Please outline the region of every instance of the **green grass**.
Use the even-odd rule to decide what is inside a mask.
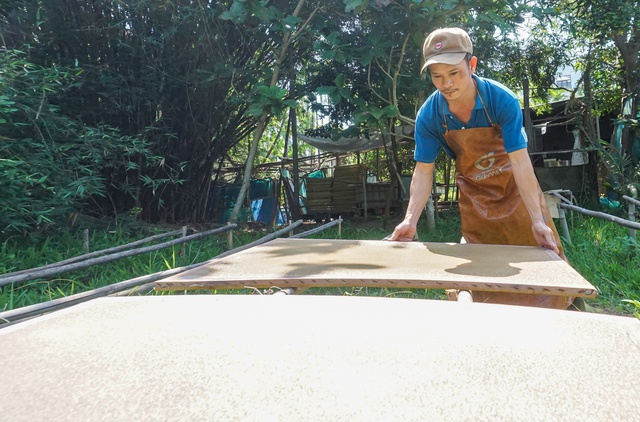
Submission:
[[[629,231],[610,222],[574,215],[570,225],[572,244],[564,243],[566,254],[572,266],[599,290],[599,298],[588,301],[593,311],[629,315],[640,313],[640,257],[635,241],[629,237]],[[226,250],[226,233],[186,243],[166,249],[64,274],[49,280],[33,280],[25,283],[0,288],[0,312],[89,290],[141,276],[208,260]],[[0,273],[32,268],[82,254],[82,232],[66,231],[39,241],[15,239],[0,245]],[[366,221],[361,217],[343,221],[341,233],[343,239],[377,240],[389,235],[397,222],[381,217],[372,216]],[[443,290],[407,290],[361,288],[308,289],[305,294],[425,298],[444,299]],[[458,242],[460,238],[460,223],[457,210],[439,213],[435,230],[429,231],[423,218],[418,228],[420,242]],[[124,227],[114,230],[92,230],[90,242],[92,250],[100,250],[131,242],[155,234],[149,231],[128,232]],[[234,230],[234,247],[251,242],[272,232],[268,230],[243,230]],[[189,294],[258,294],[253,290],[190,291]],[[311,237],[335,239],[339,237],[338,228],[334,227]],[[149,294],[181,294],[186,292],[157,292]],[[311,228],[305,225],[304,230]]]
[[[598,289],[598,298],[592,302],[597,311],[610,313],[633,314],[635,310],[632,301],[640,301],[640,254],[636,241],[629,236],[629,230],[610,222],[578,215],[574,215],[570,227],[571,244],[564,242],[566,254],[572,266]]]
[[[9,310],[90,290],[137,277],[208,260],[227,250],[226,244],[228,236],[224,233],[189,242],[164,249],[95,266],[86,269],[65,273],[47,280],[39,279],[17,284],[0,287],[0,311]],[[64,231],[56,236],[52,236],[39,243],[14,241],[5,242],[0,249],[0,273],[7,273],[42,266],[82,254],[82,232],[73,233]],[[91,251],[101,250],[127,243],[147,237],[156,233],[140,233],[130,237],[121,231],[97,230],[91,233],[90,239]],[[265,235],[261,233],[236,230],[234,234],[234,246],[245,244]]]

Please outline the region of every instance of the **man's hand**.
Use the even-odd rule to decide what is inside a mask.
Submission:
[[[409,242],[413,240],[416,234],[417,223],[426,204],[433,187],[433,179],[435,164],[429,163],[417,162],[412,178],[410,189],[410,196],[404,220],[396,226],[393,233],[385,239],[392,241],[402,241]]]
[[[399,224],[398,224],[391,235],[387,240],[392,241],[396,241],[409,242],[413,240],[416,233],[416,226],[412,224],[408,220],[404,220]]]
[[[534,223],[531,228],[534,236],[538,244],[542,247],[549,249],[553,251],[557,254],[559,254],[559,250],[555,240],[555,237],[552,231],[543,221],[539,221]]]

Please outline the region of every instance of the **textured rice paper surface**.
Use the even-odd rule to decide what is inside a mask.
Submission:
[[[342,287],[353,286],[372,287],[458,289],[587,297],[596,297],[596,289],[569,265],[552,252],[539,247],[492,245],[351,240],[290,239],[282,238],[206,264],[202,266],[156,282],[156,289],[163,290],[208,289],[236,289],[245,287],[266,288],[276,286],[281,288],[300,287]]]

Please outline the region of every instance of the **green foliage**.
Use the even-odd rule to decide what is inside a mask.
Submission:
[[[5,122],[0,127],[0,150],[4,158],[0,160],[0,195],[3,199],[0,209],[0,230],[2,238],[19,233],[33,233],[51,224],[62,226],[73,214],[94,209],[97,200],[108,196],[110,188],[126,192],[133,197],[137,195],[136,188],[129,185],[128,177],[148,167],[160,167],[162,158],[152,155],[150,141],[141,138],[122,135],[119,130],[103,125],[92,127],[83,125],[71,116],[66,115],[55,103],[66,91],[77,88],[80,72],[61,67],[41,67],[29,62],[25,53],[18,51],[10,51],[0,58],[1,73],[0,90],[3,98]],[[150,177],[143,180],[143,185],[149,185],[154,190],[168,183],[180,183],[179,179],[169,181]]]
[[[219,170],[230,154],[242,164],[259,116],[272,119],[260,148],[259,161],[282,155],[283,111],[291,107],[319,113],[318,120],[330,136],[370,133],[402,122],[411,123],[419,106],[433,89],[427,75],[421,74],[423,37],[434,28],[459,25],[470,32],[479,61],[479,74],[495,78],[516,90],[526,75],[541,99],[550,89],[557,66],[578,56],[578,64],[591,75],[590,89],[598,104],[584,104],[598,113],[620,104],[620,92],[632,86],[633,29],[638,21],[637,3],[614,0],[558,2],[507,0],[492,1],[450,0],[439,2],[428,0],[344,0],[340,2],[306,1],[299,16],[293,16],[296,2],[259,0],[96,2],[87,0],[55,2],[26,1],[8,3],[8,9],[0,15],[4,44],[15,50],[24,48],[26,53],[4,55],[0,72],[0,137],[4,172],[12,178],[0,188],[11,199],[1,226],[22,232],[60,222],[71,213],[82,212],[97,215],[125,215],[134,210],[141,221],[191,221],[208,219],[211,194],[222,176]],[[538,19],[524,38],[518,28],[530,17]],[[301,36],[287,38],[293,31],[302,31]],[[399,153],[392,147],[388,154],[394,158]],[[277,67],[281,76],[271,80]],[[28,207],[16,198],[27,198]]]
[[[27,62],[25,53],[18,51],[10,51],[0,57],[1,80],[0,85],[5,122],[0,127],[0,152],[4,159],[0,160],[0,195],[3,199],[0,209],[0,230],[3,237],[17,232],[28,231],[65,218],[73,211],[75,203],[87,199],[94,195],[104,195],[105,190],[101,176],[95,172],[91,145],[80,141],[87,134],[76,122],[60,113],[58,108],[48,101],[59,92],[73,85],[73,77],[66,69],[54,68],[42,68]]]
[[[607,187],[621,195],[630,195],[636,197],[630,192],[633,190],[638,191],[636,185],[640,183],[640,163],[633,163],[633,158],[629,155],[622,152],[619,146],[614,143],[609,143],[602,141],[598,148],[599,153],[602,158],[602,162],[606,167],[608,176]]]
[[[551,88],[555,86],[557,72],[563,65],[570,62],[568,45],[569,41],[563,34],[551,29],[547,29],[540,25],[535,25],[528,30],[536,35],[528,38],[506,36],[499,39],[491,48],[492,53],[489,60],[490,66],[483,72],[486,76],[500,80],[513,89],[522,88],[524,79],[529,79],[531,102],[544,105],[548,102]]]
[[[572,265],[577,271],[598,288],[598,299],[593,304],[599,309],[625,313],[630,313],[630,307],[624,300],[640,300],[640,280],[638,269],[640,265],[640,256],[636,242],[629,235],[629,230],[608,221],[574,215],[571,230],[572,245],[565,244],[565,252]]]
[[[253,100],[246,113],[251,116],[255,117],[259,117],[266,113],[278,115],[283,111],[285,106],[295,107],[296,103],[294,100],[284,100],[288,93],[286,89],[281,88],[277,86],[270,87],[265,85],[258,85],[256,88],[256,98]]]
[[[72,204],[74,209],[101,215],[127,214],[131,208],[141,208],[140,218],[146,220],[180,220],[204,218],[216,168],[229,149],[253,131],[256,117],[247,111],[252,101],[253,86],[262,82],[274,60],[272,37],[278,36],[277,25],[293,27],[300,21],[279,11],[286,2],[225,1],[208,4],[199,2],[96,2],[86,1],[57,3],[29,0],[12,4],[6,14],[0,14],[0,24],[5,28],[3,42],[13,48],[20,48],[26,43],[30,45],[22,60],[31,66],[49,79],[33,82],[33,98],[29,97],[31,126],[42,123],[41,134],[14,136],[16,143],[26,139],[43,142],[53,136],[56,149],[61,137],[76,140],[72,151],[64,151],[66,155],[78,154],[89,159],[92,167],[83,162],[77,168],[79,175],[70,179],[65,172],[58,175],[69,184],[76,180],[83,181],[75,192],[85,192],[81,202]],[[52,127],[51,118],[37,112],[44,97],[43,106],[72,122],[56,124],[56,128],[68,127],[65,134],[47,133]],[[0,93],[1,118],[17,109],[4,94]],[[20,161],[31,162],[31,157],[22,155]],[[64,215],[64,203],[55,209]],[[283,105],[277,102],[267,108]],[[100,178],[102,183],[90,184]],[[31,92],[25,87],[20,93]]]
[[[635,307],[635,316],[640,319],[640,301],[636,300],[624,300],[624,302],[628,303]]]
[[[346,12],[355,12],[358,16],[345,15],[344,20],[318,27],[314,50],[318,58],[327,65],[316,73],[311,73],[310,85],[319,96],[328,96],[331,105],[324,107],[330,120],[329,127],[342,128],[347,125],[353,125],[363,132],[378,130],[380,126],[387,127],[395,120],[412,123],[417,109],[432,89],[430,82],[420,72],[422,65],[422,44],[427,33],[439,27],[448,26],[463,26],[477,42],[476,49],[483,53],[482,45],[491,43],[484,34],[494,34],[497,30],[505,36],[514,32],[514,25],[522,21],[526,8],[524,3],[508,1],[502,2],[480,3],[461,0],[441,2],[410,0],[395,2],[386,1],[348,0],[344,4]],[[504,74],[504,64],[498,66]],[[497,63],[486,61],[489,66]],[[555,67],[550,74],[555,74]]]
[[[638,97],[638,84],[640,80],[640,74],[637,70],[640,51],[640,45],[637,41],[640,16],[640,5],[637,1],[617,0],[580,0],[559,3],[545,0],[541,0],[540,5],[549,6],[550,14],[543,17],[547,20],[550,15],[557,29],[570,35],[571,41],[570,48],[574,56],[577,68],[590,75],[590,82],[594,87],[584,87],[593,90],[593,97],[598,103],[598,111],[609,111],[617,109],[624,92]]]

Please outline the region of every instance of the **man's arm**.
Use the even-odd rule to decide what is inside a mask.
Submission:
[[[403,221],[397,226],[388,240],[397,241],[412,241],[416,232],[418,221],[432,191],[434,170],[435,163],[427,163],[417,162],[414,170],[410,188],[410,197],[408,207]]]
[[[528,211],[531,218],[532,224],[531,228],[534,236],[539,245],[559,253],[559,249],[552,231],[544,222],[543,211],[546,207],[544,200],[539,194],[539,186],[528,154],[526,149],[520,149],[508,154],[512,164],[514,178],[520,195]]]

